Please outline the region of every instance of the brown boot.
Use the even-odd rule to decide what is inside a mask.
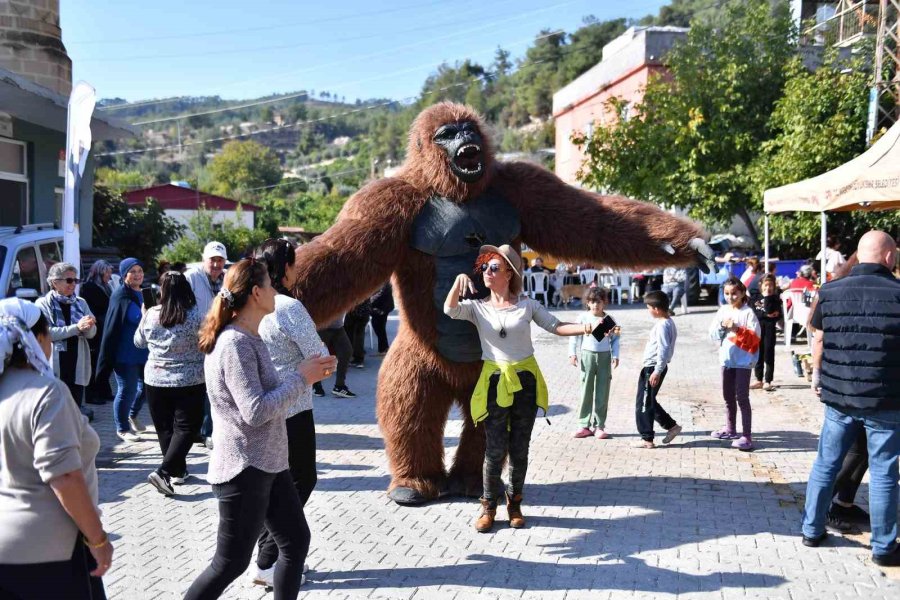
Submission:
[[[496,502],[482,498],[480,500],[482,507],[475,525],[476,531],[483,533],[489,532],[492,530],[496,514]]]
[[[521,528],[525,527],[525,519],[521,510],[522,495],[518,494],[514,496],[510,496],[507,492],[507,509],[509,517],[509,523],[511,528]]]

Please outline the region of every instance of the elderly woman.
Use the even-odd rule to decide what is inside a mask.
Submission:
[[[135,258],[125,258],[119,265],[120,276],[123,284],[111,294],[109,311],[106,316],[98,361],[98,376],[107,377],[111,370],[115,377],[117,390],[114,402],[114,418],[118,437],[127,442],[140,441],[139,434],[144,428],[138,420],[138,415],[144,399],[143,380],[143,370],[149,354],[147,350],[137,348],[134,343],[134,336],[142,317],[143,299],[140,291],[144,276],[142,263]]]
[[[97,377],[97,363],[106,315],[108,311],[112,287],[110,283],[113,271],[112,266],[106,261],[101,259],[94,262],[91,267],[86,280],[82,283],[80,294],[85,300],[96,319],[97,327],[97,334],[89,340],[89,344],[91,355],[91,364],[93,376],[86,392],[86,402],[90,404],[103,404],[113,397],[108,377]]]
[[[492,529],[495,517],[502,465],[508,449],[510,483],[506,491],[507,507],[511,528],[522,528],[526,523],[521,511],[522,494],[527,467],[530,439],[538,407],[546,413],[548,406],[548,389],[535,359],[531,336],[531,321],[551,333],[562,336],[572,336],[590,333],[590,325],[561,323],[538,302],[532,299],[518,299],[522,288],[521,257],[509,246],[482,246],[476,262],[476,271],[483,274],[484,283],[491,295],[481,300],[459,300],[462,295],[476,292],[475,285],[467,274],[459,274],[444,303],[444,312],[452,318],[470,321],[477,327],[482,349],[483,368],[471,400],[471,412],[474,423],[485,422],[486,450],[483,469],[483,485],[482,508],[475,525],[477,532],[487,532]]]
[[[97,475],[94,461],[100,445],[99,438],[72,401],[68,388],[55,377],[50,362],[52,343],[47,316],[33,304],[14,298],[0,301],[0,474],[0,578],[0,597],[26,600],[34,598],[105,599],[101,577],[112,564],[113,549],[99,517]]]
[[[90,359],[90,348],[88,340],[95,337],[97,331],[96,320],[87,303],[83,298],[75,295],[75,289],[79,281],[76,267],[70,263],[60,262],[50,267],[47,280],[51,288],[47,295],[38,299],[35,303],[44,313],[50,325],[50,333],[53,344],[53,365],[55,374],[67,385],[77,405],[82,406],[85,386],[91,382],[92,367]]]

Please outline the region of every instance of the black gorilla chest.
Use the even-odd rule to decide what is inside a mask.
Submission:
[[[484,244],[496,245],[509,244],[519,236],[521,224],[517,210],[501,196],[489,190],[477,198],[461,204],[438,196],[430,198],[414,221],[411,244],[414,249],[435,257],[435,285],[432,298],[438,310],[437,330],[438,334],[437,349],[444,358],[458,362],[473,362],[481,359],[481,351],[477,331],[472,323],[450,319],[443,312],[443,303],[457,275],[464,273],[472,275],[479,248]],[[486,293],[482,279],[472,276],[482,298]]]

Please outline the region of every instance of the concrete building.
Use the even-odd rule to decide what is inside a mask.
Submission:
[[[618,97],[628,103],[622,117],[628,118],[628,109],[641,100],[645,86],[652,76],[665,74],[664,57],[673,46],[686,35],[688,29],[675,27],[632,27],[604,47],[601,62],[555,93],[553,97],[553,117],[556,123],[555,164],[556,174],[565,182],[577,185],[576,175],[584,159],[583,153],[571,140],[572,133],[590,134],[595,126],[611,123],[619,117],[608,110],[607,103],[611,98]]]
[[[71,62],[61,41],[58,0],[8,0],[0,3],[0,226],[61,221],[61,207],[64,183],[67,113],[68,96],[71,90]],[[91,246],[93,214],[93,168],[90,160],[85,171],[76,208],[76,218],[80,225],[82,248]],[[112,120],[94,117],[91,122],[93,140],[99,141],[132,135],[131,129]]]
[[[210,211],[214,225],[228,221],[237,222],[251,229],[255,227],[255,212],[259,210],[257,206],[245,203],[242,204],[232,199],[202,192],[171,183],[127,192],[124,195],[127,204],[133,206],[143,205],[148,198],[155,198],[167,215],[185,226],[202,208]]]

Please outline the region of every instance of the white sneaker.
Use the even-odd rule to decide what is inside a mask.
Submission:
[[[138,442],[142,439],[135,433],[131,431],[117,431],[116,435],[122,440],[129,443],[134,442]]]
[[[182,485],[186,483],[186,480],[190,477],[189,473],[186,471],[181,477],[175,476],[171,476],[170,479],[172,485]]]
[[[261,569],[256,566],[256,573],[252,580],[253,584],[269,587],[274,587],[274,565],[268,569]],[[306,584],[306,576],[301,574],[301,585]],[[304,564],[304,574],[308,569],[307,564]]]
[[[145,431],[145,427],[139,420],[137,417],[129,417],[128,420],[132,430],[136,432],[141,432]]]

